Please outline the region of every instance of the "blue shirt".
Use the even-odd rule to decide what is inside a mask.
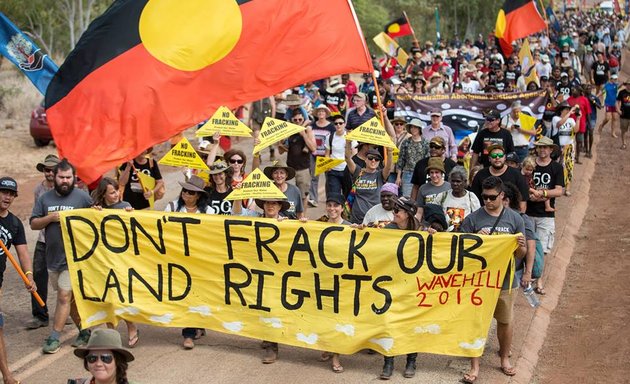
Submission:
[[[605,106],[609,107],[613,107],[616,106],[616,101],[618,89],[618,84],[610,82],[608,82],[604,85],[605,95],[606,93],[604,102]]]

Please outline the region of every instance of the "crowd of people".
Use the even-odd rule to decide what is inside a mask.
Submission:
[[[270,160],[279,160],[262,170],[286,198],[231,200],[226,199],[261,162],[261,153],[250,155],[239,149],[221,147],[227,142],[217,134],[200,140],[198,153],[209,165],[209,172],[188,171],[177,198],[166,205],[165,211],[195,214],[244,215],[283,220],[316,220],[343,225],[427,232],[509,233],[518,235],[518,248],[514,253],[516,270],[506,275],[495,312],[501,371],[510,377],[517,373],[510,360],[516,288],[534,285],[537,295],[545,295],[542,276],[532,275],[538,245],[546,256],[554,248],[556,199],[569,194],[574,164],[581,164],[580,154],[590,159],[594,135],[610,123],[612,136],[621,136],[621,149],[626,149],[625,135],[630,125],[630,79],[619,85],[618,73],[627,36],[624,20],[614,15],[576,13],[560,16],[560,30],[551,29],[529,38],[537,79],[526,84],[529,73],[522,73],[516,44],[513,56],[503,57],[492,39],[440,42],[411,47],[412,58],[404,68],[388,55],[377,62],[379,77],[366,73],[358,86],[348,74],[305,84],[240,108],[241,118],[258,134],[265,117],[274,117],[304,126],[303,130],[269,148]],[[33,299],[31,320],[25,325],[30,329],[51,326],[42,349],[48,355],[61,350],[60,334],[69,321],[80,330],[72,346],[94,378],[75,382],[126,383],[127,364],[134,357],[122,347],[120,334],[110,329],[84,329],[74,303],[59,221],[59,211],[82,208],[144,210],[174,185],[166,185],[150,147],[90,188],[78,180],[73,165],[51,154],[35,167],[44,177],[34,192],[34,205],[29,222],[32,230],[40,230],[32,262],[28,252],[23,224],[8,210],[18,194],[18,183],[11,177],[0,177],[0,236],[7,247],[14,247],[28,280],[26,286],[47,301],[49,283],[57,293],[54,315]],[[546,89],[548,102],[535,130],[527,130],[520,121],[521,104],[516,102],[503,114],[494,109],[484,111],[485,124],[473,135],[457,143],[453,130],[442,122],[442,111],[430,111],[430,123],[395,116],[395,96],[403,94],[490,93]],[[345,139],[345,135],[377,115],[398,150]],[[315,157],[324,156],[344,161],[325,173],[324,197],[319,187],[320,176],[314,174]],[[2,333],[3,319],[0,315],[0,366],[5,383],[17,383],[8,368]],[[193,349],[206,330],[186,327],[182,331],[184,349]],[[263,363],[270,364],[278,359],[278,343],[263,341]],[[127,322],[127,347],[136,347],[141,333],[135,323]],[[474,358],[462,381],[473,384],[480,373],[479,358]],[[334,373],[344,372],[338,353],[323,352],[321,359],[331,360]],[[404,377],[415,375],[417,353],[408,354]],[[389,379],[393,373],[393,357],[385,357],[380,379]],[[313,217],[307,210],[325,202],[325,216]],[[147,174],[156,180],[154,188],[146,188],[137,173]],[[600,108],[606,114],[598,127],[596,118]]]

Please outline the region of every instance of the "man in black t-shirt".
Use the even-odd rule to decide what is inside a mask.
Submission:
[[[624,88],[620,90],[617,96],[617,108],[620,112],[620,125],[621,133],[622,149],[626,149],[627,147],[625,140],[625,135],[628,131],[630,126],[630,79],[626,79],[624,82]]]
[[[9,177],[0,177],[0,240],[8,250],[13,245],[15,249],[22,268],[29,281],[27,288],[30,291],[36,291],[36,286],[33,277],[31,260],[28,251],[24,228],[22,222],[13,214],[8,210],[18,193],[18,187],[16,181]],[[4,317],[0,307],[0,370],[5,383],[20,383],[13,376],[8,367],[8,362],[3,335]],[[7,256],[4,251],[0,248],[0,287],[1,289],[5,269]]]
[[[485,119],[486,121],[483,128],[478,132],[472,147],[472,151],[473,151],[470,168],[472,169],[479,163],[486,167],[490,165],[487,148],[493,144],[501,145],[507,153],[514,151],[514,146],[512,136],[510,132],[500,126],[500,120],[501,116],[499,112],[495,110],[490,110],[485,115]]]
[[[602,86],[608,81],[610,72],[610,68],[608,63],[605,59],[603,52],[597,52],[597,61],[593,65],[592,69],[593,73],[593,80],[596,86],[596,94],[599,94]]]
[[[124,186],[123,200],[129,202],[134,209],[145,209],[150,207],[149,198],[154,195],[164,184],[157,162],[146,156],[151,152],[151,148],[144,151],[131,161],[123,164],[119,167],[119,183]],[[143,188],[136,172],[141,172],[155,179],[156,183],[154,189],[149,189]]]

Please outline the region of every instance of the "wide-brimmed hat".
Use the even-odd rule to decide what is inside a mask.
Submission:
[[[289,209],[291,205],[289,201],[285,198],[286,199],[276,198],[267,198],[263,199],[255,199],[255,203],[259,208],[264,210],[264,202],[280,202],[281,204],[281,211],[285,211]]]
[[[36,165],[36,169],[40,172],[44,172],[45,168],[52,168],[59,164],[60,160],[57,155],[51,154],[50,154],[45,157],[44,161],[39,163]]]
[[[554,143],[552,139],[546,136],[543,136],[533,144],[537,147],[541,146],[545,146],[557,148],[559,147]]]
[[[345,85],[343,84],[338,80],[333,80],[328,84],[330,85],[326,88],[326,92],[329,93],[335,93],[339,91],[340,90],[345,88]]]
[[[395,116],[391,121],[392,124],[396,122],[401,122],[405,124],[407,124],[407,120],[403,117],[399,116]]]
[[[442,159],[438,157],[430,157],[428,161],[425,171],[428,174],[430,170],[433,170],[431,169],[442,171],[440,172],[445,173],[444,163]]]
[[[302,99],[299,95],[295,94],[289,94],[286,98],[284,104],[288,106],[298,106],[302,104],[303,103]]]
[[[369,149],[366,154],[366,157],[372,155],[372,156],[376,156],[380,159],[381,159],[382,161],[383,157],[380,152],[376,149],[372,148],[373,149]]]
[[[321,104],[319,105],[313,109],[313,114],[316,114],[318,111],[322,110],[326,112],[326,116],[327,118],[331,116],[331,111],[325,104]]]
[[[122,347],[121,337],[119,332],[113,329],[100,328],[92,331],[90,338],[86,346],[77,348],[74,351],[75,356],[83,359],[88,355],[91,350],[111,350],[120,353],[128,363],[135,359],[132,353]]]
[[[396,200],[395,201],[395,207],[401,210],[403,210],[407,212],[410,216],[415,216],[417,212],[418,208],[417,203],[405,197],[401,197]]]
[[[411,127],[417,127],[420,131],[420,133],[422,133],[422,129],[427,125],[423,121],[417,118],[413,118],[409,123],[408,122],[406,127],[407,131],[411,131]]]
[[[441,146],[442,148],[446,148],[446,143],[443,137],[439,136],[435,136],[430,140],[429,144],[437,144]]]
[[[218,160],[213,163],[213,164],[209,166],[209,175],[218,174],[229,171],[230,167],[226,162],[222,160]]]
[[[205,181],[198,176],[194,175],[192,175],[187,181],[183,182],[178,182],[182,188],[190,191],[194,191],[203,193],[207,195],[207,193],[204,189],[205,185]]]
[[[294,168],[287,166],[285,162],[283,161],[279,161],[274,164],[275,165],[268,166],[264,169],[263,173],[270,179],[273,179],[273,172],[278,169],[283,169],[286,171],[287,175],[286,181],[290,180],[294,178],[296,173]]]

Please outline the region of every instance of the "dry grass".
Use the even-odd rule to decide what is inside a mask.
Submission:
[[[31,112],[43,98],[43,97],[31,82],[20,72],[16,69],[7,67],[12,64],[6,60],[0,70],[0,120],[4,120],[8,123],[15,122],[17,123],[29,118]]]

